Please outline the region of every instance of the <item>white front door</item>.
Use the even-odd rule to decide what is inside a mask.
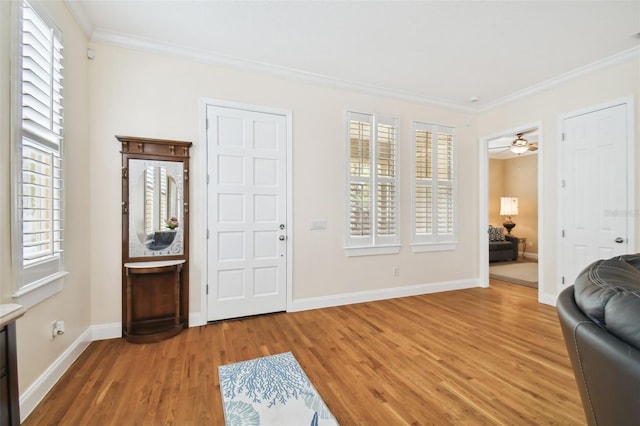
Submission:
[[[623,104],[566,118],[563,122],[563,136],[560,164],[562,183],[560,191],[562,210],[561,226],[562,250],[559,266],[562,286],[572,285],[580,271],[594,261],[627,253],[629,249],[629,231],[627,221],[631,206],[628,199],[627,158],[628,143],[627,126],[627,104]]]
[[[286,254],[288,225],[287,220],[287,116],[283,115],[208,105],[207,110],[207,148],[209,184],[207,197],[208,225],[208,321],[239,317],[286,310],[287,280]]]

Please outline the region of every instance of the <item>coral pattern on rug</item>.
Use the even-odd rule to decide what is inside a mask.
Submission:
[[[292,354],[289,352],[218,367],[226,426],[268,426],[309,425],[314,426],[339,425]]]

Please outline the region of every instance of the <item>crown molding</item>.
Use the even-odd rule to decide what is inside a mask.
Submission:
[[[74,19],[78,25],[84,33],[89,40],[94,32],[94,26],[93,24],[85,12],[84,8],[79,1],[68,0],[64,0],[64,3]]]
[[[534,85],[504,97],[488,103],[478,109],[479,113],[485,112],[530,96],[556,86],[579,78],[603,69],[632,60],[640,59],[640,46],[638,46],[627,50],[571,71],[553,78]]]
[[[187,48],[177,45],[155,41],[150,39],[111,32],[100,29],[93,29],[88,20],[86,25],[82,25],[84,12],[81,6],[75,8],[76,2],[69,0],[64,0],[85,32],[91,34],[91,41],[126,48],[178,57],[202,63],[226,66],[248,71],[339,89],[350,90],[372,95],[377,95],[420,104],[450,109],[463,112],[479,114],[533,95],[553,87],[576,79],[611,66],[640,58],[640,46],[619,53],[534,85],[483,105],[471,106],[444,100],[425,97],[405,92],[368,84],[341,79],[261,62],[248,60],[228,55]]]
[[[233,67],[240,69],[329,87],[356,91],[368,94],[383,96],[416,103],[473,113],[477,112],[476,108],[460,105],[454,102],[424,97],[383,87],[345,80],[285,67],[277,66],[261,62],[248,60],[236,57],[194,49],[186,48],[182,46],[158,42],[154,40],[96,29],[91,38],[92,42],[108,44],[131,49],[179,57],[203,63]]]

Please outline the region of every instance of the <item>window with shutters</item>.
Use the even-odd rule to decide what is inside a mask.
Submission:
[[[19,21],[17,39],[18,60],[14,71],[17,83],[13,88],[14,104],[13,152],[15,156],[12,172],[14,176],[14,230],[12,234],[14,263],[17,273],[16,297],[64,276],[62,259],[64,235],[63,192],[63,46],[60,31],[26,1],[22,1],[17,4],[19,10],[17,14]]]
[[[397,119],[369,114],[349,112],[347,117],[348,127],[348,185],[346,246],[348,255],[362,255],[395,253],[399,252],[398,205],[398,156]]]
[[[455,248],[456,240],[456,192],[455,169],[455,129],[451,127],[415,122],[413,128],[414,149],[413,154],[413,178],[412,217],[413,237],[412,246],[415,251],[450,250]]]

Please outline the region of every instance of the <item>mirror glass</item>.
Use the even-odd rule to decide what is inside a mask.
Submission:
[[[129,257],[136,257],[170,255],[183,255],[183,230],[182,226],[183,212],[183,167],[182,162],[135,159],[129,159]]]

